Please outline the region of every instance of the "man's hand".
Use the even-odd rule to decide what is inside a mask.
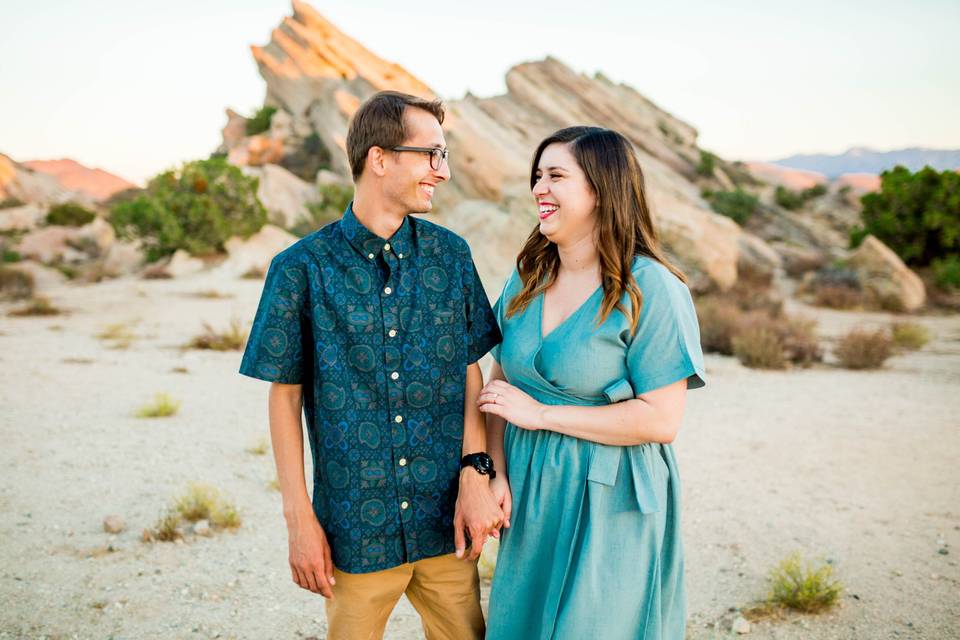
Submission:
[[[333,599],[332,585],[336,583],[333,576],[334,567],[330,547],[323,530],[312,511],[288,520],[289,560],[293,581],[301,587],[328,598]]]
[[[504,518],[503,512],[490,489],[489,477],[478,473],[475,469],[468,467],[461,471],[458,496],[455,509],[454,530],[456,552],[457,558],[463,558],[466,550],[466,539],[468,535],[472,544],[466,556],[467,560],[476,560],[481,554],[485,540],[490,534],[499,537],[499,529]]]

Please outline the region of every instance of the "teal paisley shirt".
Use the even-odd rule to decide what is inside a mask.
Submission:
[[[267,381],[302,385],[305,416],[314,469],[312,507],[326,533],[336,567],[350,573],[367,573],[454,551],[452,524],[457,493],[462,441],[466,369],[501,341],[501,335],[466,242],[454,233],[429,221],[409,216],[391,238],[384,240],[363,227],[349,204],[342,218],[308,235],[274,257],[271,262],[239,373]]]

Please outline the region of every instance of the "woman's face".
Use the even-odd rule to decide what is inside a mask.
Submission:
[[[538,206],[541,233],[558,246],[568,246],[593,233],[596,221],[596,197],[588,183],[585,175],[566,143],[554,143],[547,146],[541,154],[536,172],[537,180],[532,191]]]

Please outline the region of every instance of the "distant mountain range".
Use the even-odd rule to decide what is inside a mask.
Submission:
[[[883,152],[863,147],[854,147],[839,155],[819,154],[799,154],[770,162],[780,166],[817,172],[833,179],[848,173],[868,173],[877,174],[901,164],[914,172],[928,165],[940,171],[951,169],[960,169],[960,150],[946,150],[922,148],[908,148]]]

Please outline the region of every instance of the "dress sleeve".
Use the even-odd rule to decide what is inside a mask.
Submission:
[[[627,349],[627,365],[630,382],[636,396],[665,386],[686,378],[688,390],[705,386],[704,365],[699,333],[699,327],[693,302],[688,287],[660,264],[653,264],[633,273],[643,294],[641,314],[637,331]]]
[[[504,316],[506,311],[505,307],[509,305],[509,299],[507,299],[508,291],[512,282],[517,275],[515,270],[507,279],[504,284],[500,294],[494,305],[492,310],[497,324],[502,334],[504,327]],[[498,343],[490,352],[495,361],[499,364],[500,362],[501,343]]]
[[[305,372],[305,350],[309,356],[311,345],[311,332],[309,320],[309,301],[307,272],[304,264],[281,253],[274,257],[270,264],[256,314],[244,352],[239,372],[244,375],[267,381],[294,384],[302,382]]]
[[[471,364],[476,362],[484,355],[501,342],[502,338],[498,324],[491,309],[488,297],[483,286],[468,246],[464,241],[465,261],[463,268],[463,281],[467,334],[467,363]]]

